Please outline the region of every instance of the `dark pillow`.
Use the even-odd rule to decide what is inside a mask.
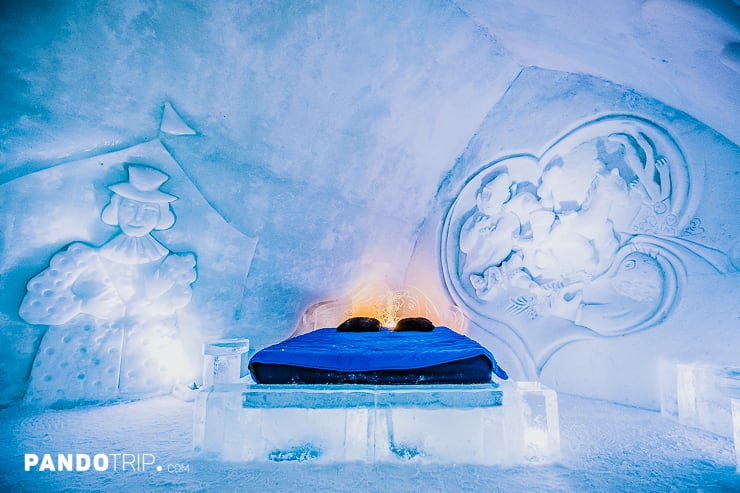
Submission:
[[[398,321],[395,326],[394,331],[412,331],[429,332],[433,331],[435,327],[433,323],[429,319],[422,317],[414,317],[410,318],[405,318]]]
[[[378,319],[370,317],[354,317],[344,321],[344,322],[337,327],[337,332],[379,332],[381,326]]]

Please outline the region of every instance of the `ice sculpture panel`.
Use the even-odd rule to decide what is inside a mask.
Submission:
[[[152,231],[170,228],[176,219],[170,205],[177,198],[159,189],[169,177],[155,168],[132,163],[128,167],[129,180],[109,186],[114,195],[102,213],[103,222],[120,227],[120,233],[98,248],[78,241],[52,257],[49,267],[30,280],[19,311],[20,316],[29,323],[49,325],[36,355],[26,393],[27,402],[46,405],[64,402],[82,402],[108,400],[121,396],[138,396],[169,391],[183,376],[184,370],[178,367],[185,360],[174,314],[191,300],[191,284],[196,280],[195,257],[193,253],[173,253],[151,235]]]
[[[699,186],[691,186],[691,175],[683,152],[669,132],[647,119],[629,115],[610,115],[582,124],[555,140],[541,155],[517,154],[494,160],[467,179],[446,215],[440,244],[443,274],[450,293],[481,326],[488,320],[506,321],[514,334],[510,337],[498,334],[513,347],[521,347],[520,353],[530,358],[537,373],[558,348],[576,338],[621,336],[653,327],[670,313],[678,300],[678,291],[686,276],[684,258],[691,255],[701,258],[720,272],[735,270],[726,254],[696,242],[693,237],[701,227],[701,220],[693,215],[697,207]],[[569,324],[578,329],[556,330]]]
[[[15,361],[0,361],[0,373],[13,381],[0,390],[0,399],[21,397],[37,351],[40,362],[73,351],[81,356],[67,363],[66,376],[56,375],[57,384],[71,388],[69,396],[48,397],[49,401],[72,399],[88,379],[99,391],[93,400],[106,400],[118,390],[111,386],[120,372],[120,347],[129,344],[115,319],[123,310],[133,344],[146,343],[154,354],[174,337],[182,341],[184,356],[178,350],[164,351],[144,369],[125,368],[123,381],[129,372],[142,381],[149,380],[155,388],[165,378],[159,366],[181,365],[187,376],[184,389],[201,380],[200,349],[204,340],[243,335],[246,323],[242,315],[245,298],[245,283],[258,239],[242,234],[207,201],[167,146],[180,139],[191,147],[201,136],[180,118],[169,103],[165,103],[157,139],[144,140],[124,148],[66,161],[0,185],[0,231],[14,241],[0,241],[0,286],[5,295],[0,306],[0,318],[8,322],[0,336],[6,354],[13,354]],[[74,342],[56,329],[50,331],[42,349],[36,350],[48,326],[62,324],[79,326],[80,334]],[[51,295],[60,289],[73,293],[64,300]],[[137,327],[155,328],[144,337]],[[44,290],[41,285],[51,283],[54,289]],[[57,338],[59,347],[50,347],[53,338]],[[105,378],[91,378],[99,372],[105,373]],[[161,216],[150,232],[154,216]],[[42,272],[36,280],[32,286],[28,280]],[[18,351],[19,340],[24,342],[23,351]],[[188,281],[197,271],[197,282]],[[124,163],[138,163],[126,170]],[[103,337],[96,329],[109,330]],[[96,276],[102,270],[111,275]]]
[[[680,152],[672,141],[645,122],[623,118],[599,121],[575,131],[538,158],[517,157],[498,161],[479,173],[468,187],[477,187],[473,208],[453,211],[465,218],[459,232],[459,256],[451,255],[462,292],[485,311],[489,302],[504,295],[509,301],[507,309],[526,313],[531,317],[555,315],[607,334],[621,334],[643,327],[673,293],[666,289],[663,269],[647,244],[640,243],[640,235],[673,234],[686,225],[687,179],[686,165]],[[473,191],[461,192],[461,205]]]

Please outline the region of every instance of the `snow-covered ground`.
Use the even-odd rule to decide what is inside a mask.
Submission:
[[[559,395],[562,459],[556,463],[523,465],[514,467],[487,467],[458,464],[440,465],[400,464],[317,464],[310,461],[255,464],[225,463],[194,458],[191,449],[193,404],[167,397],[108,406],[38,411],[16,407],[0,410],[0,491],[238,491],[261,492],[413,492],[424,491],[447,492],[461,491],[488,492],[637,492],[740,491],[740,475],[736,473],[733,444],[730,439],[683,426],[655,412],[567,395]],[[69,472],[24,472],[25,453],[45,454],[74,453],[93,455],[97,453],[155,454],[156,463],[143,471]]]

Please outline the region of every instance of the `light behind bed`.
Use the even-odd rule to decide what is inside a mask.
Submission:
[[[300,335],[320,328],[337,326],[347,319],[353,317],[373,317],[378,319],[384,327],[393,328],[398,320],[409,317],[424,317],[430,320],[436,325],[446,326],[458,332],[464,332],[464,316],[458,307],[450,305],[440,309],[419,289],[413,286],[394,289],[383,283],[378,282],[364,284],[347,296],[331,300],[319,301],[309,306],[304,312],[293,335]]]

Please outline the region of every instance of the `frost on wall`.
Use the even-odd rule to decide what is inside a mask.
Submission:
[[[496,159],[469,178],[449,210],[442,230],[442,266],[446,282],[455,300],[473,312],[478,320],[501,320],[507,313],[514,339],[520,342],[538,372],[554,352],[575,338],[621,336],[649,328],[666,319],[675,305],[686,276],[685,256],[698,256],[722,273],[735,270],[727,254],[692,240],[701,227],[701,219],[694,216],[698,200],[698,186],[691,186],[691,176],[682,150],[666,130],[643,118],[627,115],[611,115],[588,122],[559,138],[542,155],[522,154]],[[554,318],[575,323],[576,329],[560,331],[540,329]]]
[[[181,120],[170,104],[165,105],[158,137],[120,150],[64,163],[13,180],[0,186],[0,230],[14,241],[1,243],[0,283],[6,296],[0,307],[5,324],[0,335],[7,357],[2,358],[0,376],[6,384],[1,398],[15,398],[25,392],[27,402],[44,405],[107,400],[166,392],[175,385],[188,385],[200,376],[200,346],[204,340],[245,332],[238,315],[244,300],[244,285],[257,241],[232,228],[206,201],[162,142],[168,138],[192,138],[196,133]]]

